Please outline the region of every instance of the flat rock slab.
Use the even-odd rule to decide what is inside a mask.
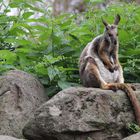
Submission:
[[[13,136],[18,138],[22,138],[22,129],[27,122],[29,118],[33,117],[33,114],[36,109],[43,103],[46,101],[47,101],[47,97],[45,95],[44,88],[38,80],[31,75],[25,72],[18,70],[12,70],[2,76],[0,76],[0,134],[2,135],[6,135]]]
[[[134,113],[131,105],[129,100],[127,96],[124,92],[120,91],[114,92],[110,90],[104,90],[95,88],[73,87],[60,92],[47,102],[40,107],[35,113],[35,115],[23,129],[23,133],[26,138],[30,140],[88,140],[120,140],[126,136],[125,131],[126,125],[135,121]],[[136,93],[140,101],[140,96],[139,83],[136,85],[137,89]]]
[[[140,131],[139,133],[132,135],[123,139],[124,140],[140,140]]]
[[[26,140],[24,139],[19,139],[9,136],[0,135],[0,140]]]

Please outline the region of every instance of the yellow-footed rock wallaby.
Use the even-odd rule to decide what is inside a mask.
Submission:
[[[79,62],[79,67],[80,77],[82,82],[85,87],[95,87],[107,90],[112,90],[117,91],[115,90],[120,89],[127,93],[128,96],[131,102],[134,109],[136,119],[139,126],[140,126],[140,106],[138,101],[134,92],[135,88],[129,84],[125,84],[124,82],[123,71],[118,59],[118,48],[119,50],[118,33],[117,29],[120,19],[120,15],[116,15],[115,19],[113,24],[108,24],[105,20],[101,19],[105,27],[105,30],[103,34],[98,36],[95,38],[89,43],[88,43],[81,54]]]

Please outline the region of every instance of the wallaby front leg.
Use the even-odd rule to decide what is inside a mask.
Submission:
[[[118,70],[119,66],[120,66],[118,58],[118,48],[119,47],[115,46],[111,55],[113,59],[114,63],[114,69],[117,70]]]
[[[102,77],[103,76],[101,76],[96,63],[93,59],[94,58],[89,58],[87,64],[82,78],[84,82],[82,82],[86,84],[83,84],[87,87],[95,87],[99,88],[102,86],[100,85],[105,85],[107,84]]]
[[[98,54],[100,58],[104,64],[107,69],[111,72],[114,72],[114,67],[112,63],[111,62],[109,56],[110,58],[110,55],[108,51],[109,46],[110,46],[109,42],[105,41],[104,40],[101,44],[101,45],[98,51]]]
[[[118,72],[119,70],[119,75],[117,79],[116,83],[124,83],[123,71],[121,66],[119,62]]]
[[[107,52],[103,51],[99,51],[99,56],[102,61],[107,69],[111,72],[114,72],[114,67],[110,60],[108,55]]]

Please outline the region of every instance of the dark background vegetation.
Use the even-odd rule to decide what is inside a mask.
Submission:
[[[1,6],[4,10],[0,12],[0,73],[2,73],[12,69],[20,69],[33,74],[39,78],[46,88],[47,92],[50,97],[52,96],[62,89],[72,86],[76,86],[80,85],[79,75],[78,68],[78,60],[81,52],[88,42],[98,35],[103,33],[104,28],[101,21],[101,17],[108,21],[111,24],[116,14],[121,14],[121,21],[119,25],[119,39],[120,45],[119,58],[124,70],[125,82],[140,82],[140,6],[134,2],[132,3],[119,2],[114,4],[107,4],[102,0],[90,0],[82,1],[77,8],[69,12],[65,11],[58,12],[55,8],[55,3],[48,5],[40,0],[13,0],[7,5],[1,0]],[[9,12],[11,11],[11,8],[18,8],[18,14],[9,16]],[[34,16],[35,14],[39,15],[38,17]],[[48,6],[46,7],[44,5]]]

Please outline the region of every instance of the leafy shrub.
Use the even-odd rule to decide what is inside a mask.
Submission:
[[[119,26],[120,54],[120,60],[123,66],[126,82],[140,82],[140,39],[140,23],[140,7],[134,4],[127,4],[113,5],[109,7],[104,11],[100,11],[99,9],[92,9],[92,3],[90,4],[87,12],[78,14],[64,14],[56,17],[52,17],[50,11],[43,9],[35,7],[30,1],[25,0],[23,1],[13,0],[0,15],[0,37],[0,73],[4,72],[11,69],[20,69],[28,72],[38,76],[41,81],[47,89],[49,96],[52,96],[60,90],[72,86],[76,86],[80,84],[78,68],[78,59],[81,52],[88,42],[89,42],[95,37],[103,32],[103,26],[101,22],[101,17],[105,18],[105,19],[111,23],[117,13],[121,14],[121,22]],[[7,16],[7,14],[11,8],[15,8],[17,7],[19,8],[19,12],[18,16]],[[39,12],[43,15],[38,18],[32,18],[35,12]],[[31,1],[36,2],[37,0]]]
[[[132,124],[128,124],[127,128],[129,133],[132,134],[140,132],[140,127],[134,123],[130,123]]]

